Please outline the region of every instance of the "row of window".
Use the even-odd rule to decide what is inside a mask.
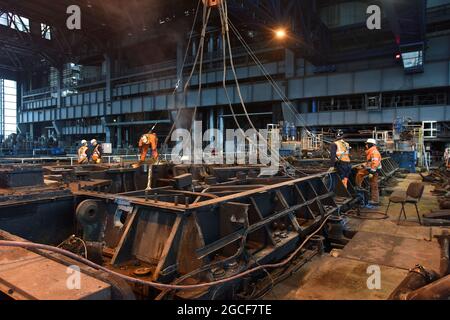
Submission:
[[[5,12],[0,15],[0,25],[2,25],[26,33],[30,33],[30,21],[28,18],[15,14],[9,12]],[[41,22],[41,37],[50,41],[52,37],[51,32],[51,27]]]
[[[439,92],[419,92],[415,93],[411,92],[407,93],[387,93],[345,96],[337,97],[321,98],[309,101],[308,104],[308,112],[350,110],[374,109],[406,107],[411,106],[434,105],[445,105],[449,103],[447,92],[443,91]]]

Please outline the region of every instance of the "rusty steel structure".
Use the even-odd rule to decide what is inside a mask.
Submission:
[[[350,183],[347,190],[336,173],[328,173],[317,163],[317,173],[299,177],[289,177],[282,175],[271,177],[260,177],[260,167],[195,166],[163,164],[152,167],[152,189],[144,190],[147,177],[146,167],[131,168],[100,166],[44,166],[39,172],[56,183],[55,187],[33,186],[34,194],[16,189],[0,200],[0,239],[22,243],[51,245],[57,251],[55,255],[32,247],[27,250],[64,265],[73,263],[71,254],[89,259],[76,262],[92,281],[101,281],[110,286],[111,294],[105,296],[102,292],[90,293],[92,297],[153,299],[244,299],[262,296],[275,283],[293,273],[312,258],[335,243],[341,243],[346,239],[342,234],[343,213],[363,204],[365,197]],[[399,167],[390,158],[383,160],[382,180],[387,180]],[[14,298],[26,298],[26,295],[8,294],[7,276],[2,273],[2,259],[0,259],[0,291]],[[33,206],[34,214],[27,214]],[[39,222],[38,228],[29,228]]]

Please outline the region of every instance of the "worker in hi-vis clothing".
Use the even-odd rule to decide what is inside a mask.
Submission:
[[[152,162],[148,169],[148,181],[146,190],[152,189],[152,173],[154,164],[158,164],[159,160],[159,155],[157,150],[158,140],[156,133],[154,131],[154,127],[146,134],[142,135],[139,141],[139,146],[140,158],[139,165],[141,165],[145,162],[147,154],[150,148],[152,152]]]
[[[365,167],[359,169],[356,178],[356,183],[358,187],[361,187],[364,179],[368,174],[369,178],[370,190],[371,199],[367,207],[371,208],[379,206],[379,185],[378,187],[379,179],[379,172],[382,167],[381,162],[382,158],[380,153],[377,147],[377,141],[374,139],[368,139],[365,144],[366,150],[366,158],[367,162]]]
[[[96,139],[92,139],[90,144],[89,149],[88,156],[90,156],[90,160],[94,163],[96,164],[100,164],[102,161],[102,151],[103,153],[101,146],[97,141]]]
[[[82,139],[80,148],[78,150],[78,164],[87,164],[88,162],[88,157],[87,153],[88,147],[88,142],[85,140],[83,140]]]
[[[140,162],[141,164],[145,162],[147,154],[149,150],[149,148],[152,152],[152,159],[156,162],[159,156],[157,149],[158,141],[158,139],[156,133],[155,133],[152,128],[147,134],[142,135],[139,141]]]
[[[450,148],[446,148],[445,150],[444,157],[444,166],[448,169],[446,170],[450,170]]]
[[[343,184],[347,189],[349,177],[351,173],[352,167],[351,168],[350,151],[351,147],[348,143],[344,141],[343,137],[344,137],[343,131],[339,130],[336,134],[334,143],[331,144],[330,149],[330,172],[335,168],[336,169]]]

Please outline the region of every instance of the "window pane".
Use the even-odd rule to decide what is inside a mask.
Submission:
[[[5,109],[5,113],[4,111],[5,116],[11,117],[15,116],[14,117],[17,115],[17,111],[14,109]]]
[[[12,96],[8,95],[9,96],[5,96],[5,107],[10,108],[15,108],[16,102],[17,102],[17,98],[16,96]]]
[[[2,25],[7,26],[8,24],[7,14],[5,13],[3,13],[0,17],[0,25]]]
[[[14,88],[18,87],[17,86],[16,81],[8,80],[4,80],[4,83],[5,87]]]
[[[16,88],[7,87],[5,84],[5,89],[4,94],[7,95],[16,95]]]

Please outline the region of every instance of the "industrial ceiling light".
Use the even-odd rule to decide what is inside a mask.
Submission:
[[[282,28],[277,28],[279,29],[274,30],[275,36],[277,39],[282,40],[286,38],[287,34],[286,29]]]
[[[219,5],[221,0],[203,0],[203,4],[206,6],[210,7],[214,7]]]

